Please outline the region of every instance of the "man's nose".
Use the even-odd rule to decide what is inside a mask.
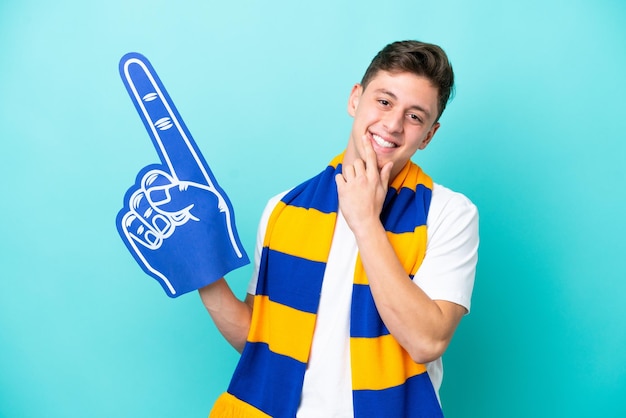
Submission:
[[[386,130],[390,133],[398,133],[402,132],[403,128],[404,120],[404,113],[400,111],[393,110],[393,111],[386,112],[385,116],[383,120],[383,124]]]

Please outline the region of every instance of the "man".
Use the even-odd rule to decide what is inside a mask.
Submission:
[[[475,206],[465,197],[435,183],[409,159],[429,144],[439,127],[439,120],[453,89],[453,71],[444,52],[438,46],[414,41],[388,44],[373,60],[360,83],[353,87],[348,100],[348,112],[354,119],[347,147],[320,175],[270,200],[261,219],[257,243],[255,269],[245,302],[239,302],[223,279],[199,291],[203,302],[224,337],[243,354],[227,392],[219,398],[210,416],[275,417],[442,417],[438,393],[442,378],[441,359],[461,318],[469,311],[478,249],[478,216]]]

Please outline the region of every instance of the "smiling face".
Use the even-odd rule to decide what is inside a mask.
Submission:
[[[344,157],[344,164],[352,164],[357,159],[365,160],[362,141],[364,135],[370,141],[377,156],[378,169],[382,168],[389,160],[394,163],[390,178],[391,181],[402,169],[418,149],[424,149],[428,144],[439,127],[438,118],[438,91],[427,78],[406,72],[394,73],[379,71],[369,82],[364,89],[359,83],[352,88],[348,104],[348,112],[354,119],[351,134]]]

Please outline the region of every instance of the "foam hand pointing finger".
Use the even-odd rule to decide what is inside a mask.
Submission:
[[[120,74],[163,164],[145,167],[139,174],[135,185],[126,192],[125,206],[117,215],[117,225],[119,233],[129,250],[143,270],[158,281],[169,296],[174,297],[210,284],[231,271],[248,263],[248,258],[239,240],[235,225],[233,209],[227,196],[219,186],[156,73],[146,58],[139,54],[131,53],[124,56],[120,62]]]

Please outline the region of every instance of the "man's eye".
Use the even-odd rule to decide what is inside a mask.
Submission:
[[[409,114],[409,118],[413,121],[417,122],[421,122],[421,119],[415,114]]]
[[[382,99],[381,100],[380,98],[379,103],[384,106],[388,106],[390,104],[389,101]]]

